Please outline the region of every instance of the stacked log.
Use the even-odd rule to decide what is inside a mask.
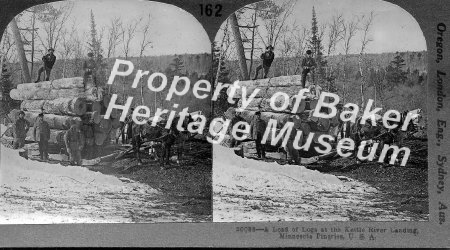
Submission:
[[[102,101],[103,97],[103,89],[94,87],[91,85],[85,86],[83,82],[83,78],[79,77],[74,78],[67,78],[59,79],[51,81],[47,81],[36,83],[31,83],[19,84],[16,89],[12,89],[10,92],[10,97],[15,100],[52,100],[57,99],[62,97],[67,98],[83,98],[90,101]]]
[[[110,96],[103,96],[103,88],[97,88],[89,78],[85,83],[83,77],[73,77],[35,83],[29,83],[19,84],[16,89],[10,91],[11,98],[17,100],[21,100],[21,110],[25,112],[25,118],[29,123],[31,127],[27,134],[27,140],[34,140],[33,132],[35,123],[38,117],[39,113],[44,113],[44,119],[49,125],[50,129],[50,143],[59,145],[65,148],[64,135],[74,122],[80,124],[85,138],[85,145],[93,146],[94,144],[100,146],[105,145],[112,130],[119,128],[122,124],[118,120],[119,113],[116,111],[111,115],[111,119],[104,119],[105,106],[109,105]],[[8,116],[14,122],[17,120],[20,110],[12,110]]]
[[[292,76],[284,76],[257,80],[243,81],[238,83],[239,88],[236,89],[232,98],[237,99],[240,110],[240,115],[249,125],[253,119],[257,111],[261,111],[261,119],[268,123],[270,119],[277,120],[277,130],[281,129],[286,123],[291,116],[293,119],[294,127],[302,131],[305,136],[312,132],[315,133],[314,141],[316,141],[319,134],[328,133],[331,126],[336,126],[338,122],[337,119],[326,119],[314,117],[312,115],[318,100],[312,96],[308,96],[300,101],[295,113],[291,112],[296,102],[296,96],[302,88],[300,75],[294,75]],[[259,90],[254,99],[245,107],[242,106],[244,95],[248,102],[250,96],[257,88]],[[276,109],[270,107],[271,99],[278,91],[288,95],[287,101],[282,95],[273,98]],[[234,114],[234,108],[230,108],[225,114],[226,118],[231,119]],[[315,122],[321,126],[310,126]],[[246,91],[245,94],[242,87],[245,87]],[[230,89],[226,93],[231,94]],[[287,107],[281,111],[281,107]]]
[[[77,121],[81,123],[81,119],[80,117],[70,116],[65,116],[50,114],[46,114],[48,115],[44,115],[44,121],[45,121],[49,124],[50,128],[61,130],[65,130],[69,129],[72,123]],[[24,117],[30,124],[30,126],[34,126],[35,121],[37,120],[38,116],[39,113],[35,112],[33,112],[25,111],[25,117]],[[18,117],[18,113],[21,111],[16,109],[11,111],[9,116],[12,121],[15,122]]]

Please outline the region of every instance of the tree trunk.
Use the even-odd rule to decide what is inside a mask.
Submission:
[[[84,88],[83,79],[82,77],[76,77],[72,78],[66,78],[56,79],[52,81],[44,81],[36,83],[30,83],[18,84],[17,87],[18,90],[31,91],[35,91],[39,89],[57,89],[55,90],[64,89],[73,89]]]
[[[270,98],[254,98],[248,105],[245,109],[246,110],[253,111],[270,112],[287,113],[292,114],[291,112],[293,105],[294,104],[296,100],[295,98],[291,98],[289,99],[289,103],[287,107],[284,111],[277,111],[273,109],[270,105]],[[302,100],[299,105],[296,111],[297,114],[303,112],[307,107],[307,103],[310,103],[310,100]],[[277,98],[275,101],[275,107],[282,107],[284,104],[284,98]],[[239,100],[238,105],[240,108],[242,104],[242,100]],[[308,105],[309,107],[312,105]]]
[[[49,114],[45,114],[44,117],[44,121],[46,121],[51,129],[64,130],[65,130],[69,129],[72,123],[77,121],[81,122],[81,118],[77,117],[69,116],[64,116]],[[38,117],[39,113],[37,112],[30,112],[26,111],[25,114],[25,118],[30,124],[30,126],[34,126],[34,124]],[[19,110],[14,110],[9,114],[14,123],[18,118],[17,113],[18,115]]]
[[[231,26],[235,40],[236,48],[239,62],[242,79],[242,80],[246,80],[250,79],[249,73],[248,72],[246,60],[245,53],[243,45],[239,28],[238,23],[237,17],[235,13],[233,13],[230,17],[231,22]]]
[[[279,87],[261,87],[253,86],[255,87],[250,87],[246,88],[246,95],[247,99],[256,89],[259,89],[259,92],[254,96],[257,98],[270,98],[275,94],[279,92],[285,93],[286,94],[290,97],[296,95],[302,88],[301,86]],[[243,94],[242,89],[236,89],[234,96],[235,99],[241,99]],[[227,93],[228,94],[230,90],[228,88]]]
[[[30,72],[28,66],[28,62],[26,58],[24,47],[20,32],[16,21],[14,17],[10,23],[12,25],[10,25],[12,32],[13,33],[19,59],[20,61],[22,72],[25,82],[31,82],[31,77]]]
[[[45,113],[61,115],[69,115],[80,116],[86,113],[86,103],[84,99],[78,98],[60,98],[54,100],[46,101],[44,105],[43,104],[43,109]]]
[[[292,75],[288,76],[281,76],[270,78],[261,79],[244,81],[239,81],[239,82],[238,86],[243,87],[249,88],[250,87],[258,87],[263,88],[268,86],[275,87],[284,87],[301,86],[301,75]]]
[[[89,101],[97,101],[101,100],[102,96],[98,92],[98,88],[92,88],[85,91],[83,88],[63,89],[47,89],[38,89],[34,91],[32,90],[24,90],[12,89],[10,92],[10,97],[15,100],[53,100],[61,98],[83,98]]]

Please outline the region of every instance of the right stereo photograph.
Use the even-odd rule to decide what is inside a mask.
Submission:
[[[216,88],[222,88],[220,97],[212,104],[217,123],[213,126],[217,143],[213,147],[213,222],[323,221],[429,221],[427,118],[427,60],[426,41],[418,23],[410,13],[396,5],[383,1],[271,0],[250,4],[230,15],[217,34],[213,46],[213,80]]]

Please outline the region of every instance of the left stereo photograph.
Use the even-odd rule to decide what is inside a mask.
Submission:
[[[11,20],[7,27],[1,27],[0,60],[1,67],[0,118],[1,149],[0,156],[0,224],[110,223],[212,222],[212,147],[203,131],[208,120],[212,114],[211,99],[205,97],[211,90],[209,80],[211,76],[211,44],[206,32],[194,16],[175,6],[156,2],[119,0],[104,1],[78,0],[40,4],[25,9]]]

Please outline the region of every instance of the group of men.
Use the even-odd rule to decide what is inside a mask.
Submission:
[[[275,56],[274,51],[273,53],[274,47],[270,45],[266,47],[266,51],[265,52],[261,54],[260,58],[262,59],[262,63],[256,68],[255,73],[253,80],[257,79],[261,70],[263,70],[263,78],[267,78],[269,71],[273,61],[274,61]],[[311,50],[307,50],[305,56],[302,60],[301,64],[302,70],[302,77],[301,84],[302,82],[302,87],[305,88],[306,84],[306,80],[309,73],[313,79],[312,80],[314,83],[314,76],[313,71],[317,66]]]
[[[88,143],[93,140],[93,133],[91,138],[86,139],[86,148],[85,145],[84,134],[82,128],[82,124],[78,122],[74,122],[71,126],[69,130],[65,132],[64,140],[71,164],[81,165],[81,150],[88,148],[90,153],[93,153],[89,146],[94,143]],[[44,161],[48,161],[48,148],[50,136],[50,126],[44,119],[44,113],[40,113],[34,123],[33,130],[33,138],[35,142],[38,142],[40,155],[40,159]],[[17,119],[14,125],[14,140],[13,147],[16,149],[24,147],[25,143],[25,139],[30,128],[30,123],[26,120],[24,111],[20,111]],[[53,48],[48,48],[46,56],[45,54],[42,58],[43,65],[38,69],[37,78],[34,83],[40,82],[43,72],[45,81],[49,81],[51,72],[56,60]],[[101,60],[101,56],[96,60],[93,53],[89,52],[87,55],[88,59],[83,62],[84,77],[84,82],[87,82],[88,77],[93,77],[94,84],[96,84],[96,78],[99,60]]]
[[[84,80],[85,83],[89,77],[92,77],[94,84],[97,84],[97,72],[99,67],[99,63],[102,59],[102,55],[98,55],[97,59],[94,58],[94,53],[90,52],[86,55],[89,57],[83,62]],[[54,48],[49,48],[46,55],[45,54],[42,58],[43,65],[39,68],[36,81],[34,82],[36,83],[40,81],[42,73],[45,73],[45,81],[49,81],[51,72],[54,65],[56,61],[56,57],[54,54]]]
[[[80,129],[80,122],[73,122],[69,130],[67,130],[64,136],[64,140],[67,152],[68,151],[70,163],[76,165],[81,165],[81,151],[84,145],[84,136]],[[43,161],[48,161],[49,157],[48,152],[49,152],[50,128],[49,124],[44,119],[44,113],[40,113],[34,122],[33,127],[32,139],[38,143],[40,158]],[[25,146],[25,140],[27,136],[27,133],[31,127],[30,122],[25,119],[25,112],[19,111],[18,117],[13,126],[14,138],[13,148],[16,149],[21,148]]]

